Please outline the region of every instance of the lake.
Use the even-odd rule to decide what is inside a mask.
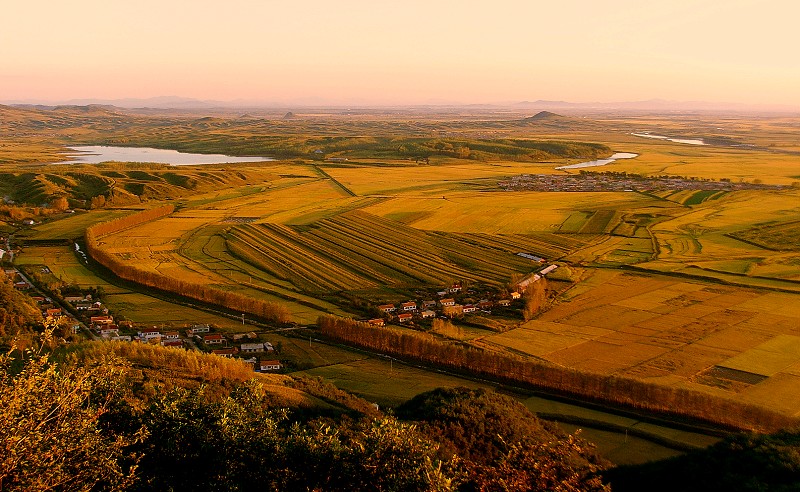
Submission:
[[[60,164],[94,164],[111,161],[116,162],[132,162],[168,164],[177,166],[251,162],[271,161],[275,159],[264,157],[238,157],[219,154],[206,154],[186,153],[173,150],[137,147],[93,146],[77,146],[70,149],[78,153],[69,157],[74,159]]]
[[[638,154],[632,153],[626,153],[614,153],[610,158],[589,161],[576,164],[561,166],[554,168],[557,170],[576,169],[594,167],[603,166],[614,162],[620,159],[631,159],[639,156]]]
[[[659,135],[655,135],[647,133],[632,133],[632,135],[639,137],[657,139],[665,140],[673,142],[678,143],[693,145],[708,145],[701,139],[693,139],[675,138]]]

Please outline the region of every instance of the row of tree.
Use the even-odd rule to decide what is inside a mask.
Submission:
[[[124,262],[118,257],[104,249],[100,237],[170,215],[174,210],[173,205],[166,205],[95,225],[87,229],[85,234],[86,248],[89,255],[95,260],[123,279],[211,304],[222,306],[232,310],[254,315],[261,318],[284,324],[292,319],[287,307],[278,303],[261,300],[207,286],[199,283],[166,276],[156,272],[146,270]]]
[[[653,384],[635,379],[591,373],[556,365],[543,361],[521,359],[513,355],[486,351],[473,347],[444,341],[428,333],[388,328],[374,328],[363,322],[328,315],[318,318],[318,327],[327,337],[379,352],[412,358],[423,362],[470,372],[519,384],[523,384],[611,404],[698,419],[734,428],[763,431],[771,431],[797,424],[797,420],[762,407],[742,403],[712,395],[686,389]]]

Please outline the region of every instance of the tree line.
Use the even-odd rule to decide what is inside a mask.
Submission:
[[[145,270],[124,262],[116,256],[103,249],[100,237],[170,215],[174,210],[174,205],[165,205],[95,225],[86,229],[85,238],[87,253],[96,261],[121,278],[143,285],[194,299],[206,303],[222,306],[235,311],[251,314],[264,319],[280,323],[285,323],[291,321],[291,315],[286,307],[278,303],[261,300],[234,293],[213,288],[203,284],[166,276],[156,272]]]
[[[797,424],[797,419],[760,407],[686,389],[654,384],[635,379],[591,373],[536,360],[527,360],[512,355],[485,351],[475,347],[443,341],[428,333],[388,328],[374,328],[365,323],[346,318],[325,315],[318,319],[318,326],[322,333],[330,338],[382,353],[406,357],[427,363],[460,370],[517,384],[522,384],[605,403],[654,412],[692,418],[732,428],[769,432]]]

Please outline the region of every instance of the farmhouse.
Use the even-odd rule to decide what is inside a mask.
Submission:
[[[489,310],[493,307],[493,303],[491,301],[487,300],[481,300],[478,304],[478,308],[482,310]]]
[[[382,305],[378,306],[378,309],[383,312],[386,313],[394,312],[397,308],[392,304],[385,304],[387,305]]]
[[[282,365],[279,361],[275,360],[266,360],[264,361],[260,361],[259,366],[259,371],[276,371],[282,369]]]
[[[141,339],[145,339],[160,338],[161,334],[159,330],[155,328],[148,329],[143,329],[138,332],[138,337]]]
[[[215,344],[221,344],[225,341],[224,340],[223,336],[220,334],[209,334],[203,336],[203,343],[208,345]]]
[[[111,338],[111,341],[130,342],[132,341],[132,337],[128,335],[124,335],[120,336],[115,336]]]
[[[424,319],[426,318],[430,318],[435,317],[436,313],[434,311],[430,310],[426,310],[421,313],[421,317]]]
[[[516,292],[511,292],[511,294],[510,294],[512,299],[519,299],[521,298],[521,294],[520,293],[515,291]]]
[[[244,343],[246,344],[241,344],[240,349],[242,353],[251,353],[264,352],[265,348],[263,343]]]
[[[498,301],[497,300],[497,304],[504,307],[508,306],[511,304],[511,300],[509,299],[502,299]]]
[[[442,299],[440,302],[443,307],[452,306],[456,305],[455,304],[455,300],[452,298],[445,298],[447,299]]]
[[[543,276],[548,274],[557,269],[559,267],[556,265],[551,265],[538,272]]]
[[[111,316],[94,316],[90,318],[90,323],[94,325],[99,324],[113,324],[114,322],[113,317]]]
[[[212,354],[228,358],[232,358],[237,352],[237,349],[234,347],[230,347],[232,348],[218,349],[212,350]]]
[[[164,338],[168,340],[177,340],[181,337],[180,336],[179,332],[175,331],[169,331],[171,332],[167,332],[164,334]]]
[[[547,260],[538,256],[527,253],[521,252],[516,255],[524,258],[529,259],[538,263],[543,263]]]
[[[167,340],[163,340],[161,341],[161,345],[167,347],[179,347],[177,348],[183,347],[183,341],[180,339],[171,339]]]
[[[541,279],[541,276],[538,274],[534,274],[527,277],[522,280],[516,284],[515,288],[516,288],[517,292],[524,292],[529,285]]]
[[[472,305],[467,304],[469,305],[464,305],[463,308],[462,312],[465,313],[470,313],[475,312],[479,309],[477,308],[479,307]]]
[[[416,311],[418,308],[416,302],[409,301],[401,304],[403,311]]]
[[[62,314],[62,312],[61,308],[50,308],[46,310],[46,315],[47,317],[58,316]]]
[[[377,318],[375,319],[370,319],[368,322],[370,326],[381,327],[385,325],[385,323],[383,319]]]
[[[109,327],[101,328],[100,333],[101,337],[106,338],[118,337],[119,335],[119,330],[115,327],[107,326]]]
[[[398,321],[402,323],[411,321],[413,317],[411,314],[403,313],[402,313],[397,316],[398,317]]]
[[[211,332],[210,331],[211,327],[207,324],[197,324],[192,326],[191,330],[192,334],[205,333]]]
[[[427,309],[435,308],[435,307],[437,303],[435,300],[424,300],[423,302],[423,306],[426,310]]]

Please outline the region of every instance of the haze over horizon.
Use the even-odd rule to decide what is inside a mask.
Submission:
[[[222,6],[216,2],[178,0],[167,3],[143,0],[134,4],[88,0],[69,2],[15,2],[4,7],[7,20],[0,35],[0,101],[46,103],[50,101],[144,99],[173,94],[188,98],[219,101],[258,101],[266,103],[348,105],[471,104],[542,100],[603,103],[657,99],[739,104],[748,106],[800,108],[800,63],[794,62],[797,42],[794,23],[800,16],[800,3],[787,0],[767,2],[736,0],[717,5],[701,1],[683,0],[650,4],[629,0],[612,0],[600,3],[575,0],[552,4],[508,0],[491,3],[445,0],[430,4],[419,0],[397,3],[348,0],[327,3],[319,0],[285,3],[233,0]]]

